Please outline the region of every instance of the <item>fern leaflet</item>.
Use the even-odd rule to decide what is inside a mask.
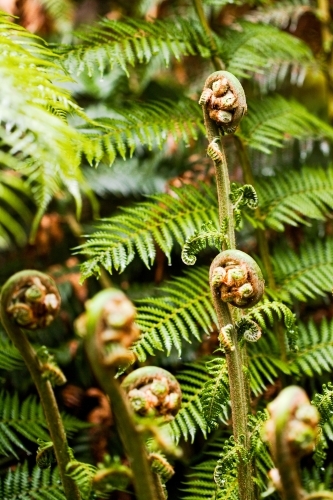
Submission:
[[[210,428],[213,428],[217,426],[220,420],[221,416],[225,417],[228,413],[227,409],[228,407],[230,397],[229,392],[228,369],[225,359],[221,358],[216,358],[206,363],[208,372],[212,378],[205,383],[201,396],[201,402],[205,418]]]
[[[222,246],[227,240],[227,236],[226,232],[227,228],[227,223],[219,230],[213,227],[212,220],[207,223],[203,224],[200,230],[196,231],[188,238],[187,238],[183,247],[181,256],[184,263],[188,265],[194,265],[196,261],[196,255],[202,250],[209,246],[217,248],[219,250],[221,250]]]

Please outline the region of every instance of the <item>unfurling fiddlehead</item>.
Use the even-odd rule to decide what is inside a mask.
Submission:
[[[199,101],[199,105],[204,105],[208,112],[209,118],[215,122],[223,133],[234,133],[240,121],[246,112],[247,108],[244,90],[236,77],[232,74],[226,71],[217,71],[209,76],[205,83],[204,88]]]
[[[152,473],[141,430],[136,424],[134,412],[126,394],[115,377],[119,365],[128,364],[133,361],[133,354],[127,349],[137,337],[139,332],[134,323],[135,309],[133,305],[121,291],[113,289],[107,289],[100,292],[87,303],[87,311],[78,321],[76,325],[79,334],[83,336],[87,355],[94,373],[105,392],[109,397],[115,422],[127,456],[129,464],[133,471],[133,482],[138,500],[164,500],[165,498],[161,484]]]
[[[219,294],[222,301],[229,303],[238,308],[248,308],[254,306],[262,298],[264,290],[264,280],[260,268],[252,258],[244,252],[237,250],[226,250],[218,255],[211,264],[210,280],[214,294]]]
[[[50,360],[44,352],[47,358],[46,363],[41,350],[41,359],[30,343],[25,332],[21,328],[33,330],[49,325],[55,317],[60,307],[60,295],[52,278],[35,270],[28,270],[14,274],[3,286],[0,301],[2,323],[8,335],[22,356],[30,372],[39,394],[50,433],[57,462],[66,498],[72,500],[80,500],[80,493],[74,481],[66,474],[66,467],[71,459],[71,454],[68,446],[65,432],[50,380],[50,370],[57,368],[55,364],[45,367]],[[41,464],[46,463],[41,457]]]
[[[311,405],[309,400],[305,392],[302,388],[295,386],[289,386],[281,391],[279,395],[273,402],[268,405],[268,410],[270,414],[270,419],[266,422],[264,438],[269,444],[273,458],[278,470],[271,471],[270,477],[274,481],[276,488],[280,490],[283,500],[300,500],[304,498],[304,493],[301,486],[298,462],[305,455],[314,451],[315,444],[317,439],[319,416],[317,409]]]
[[[180,386],[176,378],[167,371],[161,368],[152,366],[146,366],[138,369],[129,374],[123,381],[121,385],[126,392],[134,412],[139,415],[161,417],[166,422],[172,420],[179,411],[181,403],[181,391]]]
[[[181,257],[184,263],[188,265],[194,265],[196,261],[196,255],[208,246],[215,247],[220,250],[225,242],[228,246],[227,237],[228,221],[226,218],[219,231],[214,227],[212,221],[203,224],[200,230],[194,232],[191,236],[187,238],[183,247]]]

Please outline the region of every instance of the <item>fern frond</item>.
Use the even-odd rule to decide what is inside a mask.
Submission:
[[[24,366],[24,362],[22,357],[17,348],[11,343],[7,340],[0,338],[0,369],[9,370],[13,370],[22,368]]]
[[[267,300],[260,303],[254,307],[248,310],[247,314],[243,317],[246,319],[253,320],[258,323],[261,328],[265,331],[269,326],[273,326],[276,317],[278,321],[283,321],[286,328],[286,334],[290,349],[293,351],[297,350],[297,329],[295,323],[295,317],[291,310],[286,305],[281,302],[275,301],[269,301]]]
[[[202,250],[209,246],[217,248],[219,250],[221,250],[223,243],[226,242],[227,236],[226,232],[223,227],[223,229],[217,230],[213,225],[212,220],[207,223],[203,224],[200,230],[195,232],[188,238],[187,238],[183,247],[181,256],[184,263],[188,265],[194,265],[196,261],[196,255]]]
[[[29,194],[29,189],[25,182],[19,177],[7,171],[0,171],[0,197],[1,201],[0,218],[0,247],[7,247],[13,238],[18,245],[26,244],[27,236],[26,226],[31,222],[32,214],[28,206]],[[0,157],[1,162],[1,154]]]
[[[149,269],[156,257],[155,241],[167,256],[170,263],[170,254],[175,241],[182,245],[187,237],[197,230],[206,222],[210,220],[217,224],[217,201],[215,193],[205,185],[200,185],[199,189],[187,184],[181,188],[173,188],[172,194],[161,194],[149,196],[148,201],[136,204],[130,208],[123,208],[121,214],[109,219],[105,219],[98,229],[88,240],[85,244],[78,248],[78,252],[90,258],[81,266],[82,280],[94,274],[100,275],[100,266],[104,267],[108,272],[112,273],[113,269],[122,272],[134,258],[136,251]]]
[[[323,384],[322,389],[324,394],[316,394],[314,398],[311,402],[318,410],[320,414],[320,425],[322,426],[332,418],[333,410],[333,384],[329,381],[328,384]]]
[[[180,357],[182,349],[182,340],[191,343],[191,336],[199,340],[201,331],[209,333],[216,322],[216,316],[211,301],[207,267],[198,267],[185,272],[184,276],[179,277],[159,288],[162,293],[162,297],[147,298],[139,301],[137,323],[141,331],[140,338],[131,349],[136,355],[140,361],[144,361],[148,354],[153,355],[156,350],[165,350],[168,356],[174,346]]]
[[[333,263],[333,238],[328,238],[325,240],[308,241],[302,244],[298,254],[286,246],[276,248],[273,253],[274,271],[278,288],[279,295],[283,300],[290,301],[293,297],[301,301],[324,295],[332,289]]]
[[[101,75],[119,65],[128,74],[128,66],[134,66],[138,64],[147,63],[157,54],[162,54],[167,67],[172,56],[179,60],[182,56],[199,54],[203,57],[210,57],[209,42],[199,23],[179,18],[168,20],[157,20],[153,22],[127,18],[125,21],[115,21],[104,19],[94,26],[89,26],[87,30],[75,33],[82,42],[75,46],[63,46],[59,49],[63,63],[69,73],[79,74],[85,69],[90,77],[97,67]]]
[[[211,375],[212,379],[206,382],[203,388],[201,396],[201,402],[204,416],[208,424],[211,429],[217,426],[220,420],[221,416],[227,413],[226,409],[228,406],[230,397],[229,392],[228,370],[225,358],[216,358],[206,363],[208,373]]]
[[[302,376],[314,377],[316,375],[320,375],[325,372],[331,372],[333,365],[333,321],[328,322],[325,318],[318,324],[311,320],[307,323],[299,323],[298,327],[299,333],[299,350],[296,356],[291,363],[290,367],[292,371]]]
[[[97,467],[90,464],[79,462],[74,460],[69,462],[66,468],[68,476],[70,476],[75,482],[79,488],[82,500],[90,500],[92,491],[92,484],[93,478],[97,471]]]
[[[199,129],[203,130],[202,117],[199,106],[193,100],[184,98],[176,102],[165,99],[142,103],[128,103],[120,109],[108,110],[114,118],[97,118],[91,125],[87,124],[83,125],[86,139],[88,139],[85,144],[83,150],[90,164],[96,166],[103,159],[111,165],[118,154],[124,159],[131,157],[138,144],[146,145],[150,151],[155,146],[161,148],[170,133],[177,140],[182,139],[188,145],[191,138],[197,139]]]
[[[289,170],[288,173],[277,174],[273,177],[265,178],[258,178],[256,186],[260,200],[261,223],[263,222],[265,226],[270,227],[277,231],[283,231],[285,224],[296,226],[300,224],[310,224],[305,218],[324,220],[327,213],[333,209],[333,169],[332,166],[326,169],[316,168],[317,169],[303,167],[301,171],[294,172]]]
[[[175,443],[179,443],[180,438],[184,438],[186,442],[190,439],[193,443],[198,427],[206,438],[209,428],[203,413],[201,398],[204,385],[210,381],[211,377],[206,368],[206,361],[202,359],[191,364],[191,366],[185,367],[181,372],[177,373],[177,379],[181,386],[182,394],[182,402],[180,410],[173,421],[167,425]],[[224,418],[226,421],[228,417],[224,414]]]
[[[317,139],[322,138],[333,139],[333,128],[331,127],[308,111],[305,107],[295,101],[289,101],[278,95],[258,100],[248,100],[248,113],[241,123],[241,135],[246,144],[250,147],[269,154],[273,147],[283,147],[284,143],[291,139]]]
[[[254,24],[249,22],[244,21],[237,23],[238,29],[230,29],[225,32],[223,38],[219,40],[221,58],[226,64],[226,69],[239,77],[245,77],[249,78],[254,72],[258,73],[275,72],[275,79],[282,80],[290,68],[294,73],[311,67],[315,67],[315,62],[310,49],[304,42],[297,38],[274,27],[258,23]]]
[[[22,437],[34,442],[39,438],[49,442],[49,437],[47,431],[47,426],[41,404],[37,402],[37,400],[34,396],[30,396],[21,403],[16,392],[13,396],[3,390],[0,394],[0,454],[5,455],[12,454],[18,458],[15,448],[18,447],[25,451],[28,451],[22,441]],[[70,434],[79,430],[87,427],[86,423],[80,421],[74,417],[69,415],[62,415],[66,431]]]
[[[14,469],[10,469],[5,475],[0,477],[0,496],[2,500],[15,500],[19,499],[26,500],[66,500],[61,484],[58,469],[46,469],[42,470],[35,466],[30,475],[30,473],[27,461],[23,465],[19,464]]]

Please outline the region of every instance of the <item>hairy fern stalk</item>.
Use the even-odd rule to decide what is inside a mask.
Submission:
[[[69,444],[66,474],[82,500],[140,498],[131,457],[141,455],[151,474],[151,497],[176,500],[246,500],[238,481],[241,467],[248,467],[253,499],[291,500],[290,492],[271,472],[280,461],[264,440],[274,411],[270,404],[284,387],[301,385],[318,413],[319,424],[312,456],[301,462],[293,457],[301,498],[332,498],[333,391],[331,381],[333,351],[332,294],[333,282],[333,168],[332,159],[333,123],[332,8],[327,0],[278,0],[274,2],[214,0],[117,0],[109,5],[99,0],[89,6],[81,0],[26,0],[0,14],[0,168],[0,242],[1,286],[17,271],[36,268],[53,276],[62,297],[61,311],[55,322],[26,336],[38,358],[44,379],[50,376]],[[65,470],[57,465],[46,417],[19,349],[8,338],[4,325],[0,329],[0,499],[69,500],[61,483]],[[208,141],[199,102],[206,77],[216,70],[225,70],[239,79],[246,93],[247,112],[233,134],[222,138],[232,184],[222,217],[212,159],[217,161],[217,134]],[[220,328],[209,285],[209,266],[218,252],[235,247],[254,258],[265,276],[265,297],[230,317],[230,324]],[[113,346],[117,317],[109,320],[103,355],[110,365],[96,370],[86,346],[84,315],[99,291],[111,288],[122,290],[135,305],[133,330],[121,348]],[[178,413],[161,425],[161,417],[144,407],[136,391],[125,397],[119,385],[127,374],[141,366],[157,366],[174,374],[180,385],[183,399]],[[245,417],[244,431],[233,437],[234,418],[233,383],[228,374],[229,356],[240,351],[239,366],[245,389],[242,398],[251,409]],[[130,423],[131,433],[140,445],[132,455],[122,429],[119,407]],[[220,129],[225,134],[235,109],[229,102]],[[141,411],[135,419],[127,406],[130,399]],[[111,382],[101,383],[98,375],[106,369]],[[231,98],[225,89],[215,101]],[[14,312],[23,294],[14,299]]]

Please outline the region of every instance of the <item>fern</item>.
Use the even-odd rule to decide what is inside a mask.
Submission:
[[[28,462],[26,462],[22,465],[20,464],[14,469],[10,469],[5,476],[0,476],[0,495],[2,500],[67,500],[62,489],[57,468],[56,470],[46,469],[42,470],[35,466],[30,476]]]
[[[206,382],[203,388],[201,398],[201,402],[204,416],[210,428],[216,427],[220,421],[221,415],[226,415],[230,397],[229,392],[229,386],[227,365],[225,359],[219,358],[215,358],[207,363],[207,372],[211,375],[212,379]]]
[[[105,219],[96,232],[78,249],[80,253],[90,258],[81,266],[82,280],[94,274],[99,275],[101,264],[108,272],[112,273],[113,269],[122,272],[133,259],[136,251],[149,269],[156,257],[155,241],[170,260],[170,254],[175,241],[181,245],[194,231],[199,230],[202,225],[210,220],[217,223],[216,206],[217,202],[215,194],[206,186],[202,184],[199,189],[189,185],[173,189],[171,194],[161,194],[148,197],[148,201],[137,204],[130,208],[123,208],[121,214],[109,219]]]
[[[209,57],[210,53],[208,40],[199,23],[182,19],[146,21],[128,18],[124,21],[112,21],[104,19],[94,26],[89,26],[89,30],[81,31],[75,34],[83,42],[76,46],[63,46],[59,49],[63,63],[70,73],[80,74],[84,69],[91,77],[96,66],[102,76],[106,70],[111,70],[116,66],[120,66],[128,75],[128,66],[134,66],[138,64],[147,63],[157,54],[162,54],[165,63],[168,67],[172,55],[178,60],[181,56],[199,54],[203,57]]]
[[[182,437],[186,442],[190,439],[193,443],[198,427],[201,431],[206,439],[209,428],[203,412],[201,397],[204,386],[212,380],[207,370],[205,360],[203,359],[195,362],[188,366],[185,365],[184,369],[177,374],[177,379],[181,386],[182,394],[182,403],[181,408],[175,418],[168,426],[173,439],[177,444]],[[221,418],[227,419],[226,412]]]
[[[284,173],[265,179],[258,179],[256,186],[260,200],[260,206],[261,218],[258,222],[277,231],[283,231],[285,224],[296,226],[300,224],[309,224],[306,218],[323,220],[327,214],[333,207],[333,200],[332,196],[333,184],[333,168],[323,169],[318,168],[314,169],[303,167],[301,171]]]
[[[140,361],[144,361],[148,354],[153,355],[156,350],[165,350],[168,356],[174,346],[180,357],[182,349],[182,340],[191,343],[190,335],[199,340],[201,331],[208,333],[212,330],[216,320],[215,313],[211,303],[207,267],[199,267],[186,272],[182,277],[175,278],[172,282],[161,287],[162,296],[139,300],[137,323],[141,330],[141,336],[131,349],[136,355]]]
[[[212,220],[207,223],[202,225],[201,229],[199,231],[195,231],[190,237],[186,239],[185,243],[182,250],[182,259],[185,264],[190,265],[194,265],[196,261],[196,256],[200,251],[204,249],[208,246],[214,247],[220,250],[222,246],[227,240],[226,230],[227,230],[226,223],[219,231],[213,227]]]
[[[301,323],[298,325],[299,329],[299,351],[291,364],[291,370],[302,376],[314,377],[316,375],[320,375],[325,372],[331,372],[333,365],[333,321],[328,322],[325,318],[318,325],[313,320],[306,323]]]
[[[316,239],[318,240],[307,242],[302,245],[298,254],[286,246],[283,249],[279,247],[275,250],[273,255],[274,263],[274,269],[280,297],[284,300],[290,301],[293,298],[303,301],[323,295],[332,289],[333,262],[333,238],[328,238],[325,240]]]
[[[5,455],[13,455],[18,458],[15,448],[18,447],[27,452],[28,451],[22,441],[22,437],[31,441],[36,442],[38,438],[49,441],[49,437],[46,431],[47,426],[41,405],[39,404],[34,396],[30,396],[20,403],[17,393],[12,396],[4,391],[0,392],[0,454]],[[87,427],[86,423],[81,422],[73,416],[66,415],[62,415],[66,430],[69,435],[79,430]]]
[[[297,328],[295,324],[295,317],[291,310],[283,303],[276,301],[269,301],[267,300],[260,303],[248,311],[244,318],[246,319],[253,320],[258,323],[263,330],[267,330],[267,326],[273,326],[276,316],[279,321],[283,321],[286,328],[286,334],[289,344],[290,349],[293,351],[297,350]]]
[[[292,36],[288,33],[284,33],[274,27],[261,24],[254,24],[243,21],[238,24],[238,29],[228,29],[220,42],[221,47],[220,52],[227,69],[238,77],[250,77],[254,72],[258,73],[273,72],[281,78],[286,72],[291,67],[295,72],[298,68],[305,69],[316,66],[310,48],[302,41]]]
[[[177,141],[181,137],[188,146],[190,139],[197,139],[198,130],[202,128],[202,118],[199,106],[192,100],[183,98],[177,102],[171,101],[167,99],[142,103],[124,103],[122,109],[108,110],[108,114],[113,114],[113,118],[97,118],[91,125],[87,124],[83,125],[85,134],[88,139],[82,149],[91,165],[96,166],[102,159],[112,165],[118,153],[124,159],[131,156],[139,144],[146,145],[150,151],[155,146],[161,148],[170,132]]]
[[[252,148],[259,150],[267,154],[271,152],[272,147],[282,147],[286,141],[292,138],[297,139],[311,139],[327,138],[332,140],[333,136],[333,129],[323,121],[313,115],[303,106],[295,101],[289,101],[278,95],[272,97],[267,97],[261,100],[248,100],[248,115],[241,121],[241,135],[245,143]]]
[[[322,388],[323,390],[323,394],[316,394],[314,398],[311,402],[318,410],[320,414],[321,419],[320,420],[320,425],[322,426],[332,418],[333,410],[333,385],[330,381],[328,384],[323,384]]]
[[[83,500],[90,500],[92,497],[92,484],[93,478],[97,471],[97,467],[90,464],[79,462],[74,460],[69,462],[67,466],[67,473],[76,483],[80,491],[81,496]]]
[[[23,359],[22,359],[21,355],[15,346],[6,339],[0,338],[0,369],[6,370],[10,370],[21,369],[24,365]]]

